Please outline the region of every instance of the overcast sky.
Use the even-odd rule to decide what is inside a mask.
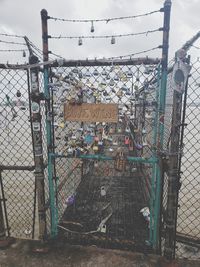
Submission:
[[[163,6],[164,1],[158,0],[59,0],[55,1],[49,0],[0,0],[0,33],[16,34],[26,36],[37,46],[41,49],[42,42],[41,37],[41,25],[40,12],[42,8],[47,9],[49,15],[53,17],[73,19],[90,19],[107,18],[140,14],[159,9]],[[110,39],[83,40],[83,46],[77,46],[77,40],[55,40],[51,39],[49,42],[49,50],[66,58],[73,59],[116,56],[135,53],[139,51],[148,49],[162,44],[162,32],[136,37],[129,37],[117,38],[115,46],[110,44]],[[196,33],[200,30],[200,21],[199,17],[200,11],[200,0],[172,0],[171,24],[170,39],[170,57],[174,56],[174,52]],[[157,13],[147,17],[130,20],[113,21],[106,24],[105,22],[94,23],[95,31],[93,35],[118,34],[131,33],[155,29],[162,27],[163,21],[163,13]],[[49,20],[49,35],[77,36],[84,35],[92,35],[90,32],[90,23],[72,23]],[[28,59],[23,58],[21,52],[9,53],[4,53],[0,52],[0,62],[21,63]],[[4,44],[0,41],[0,49],[22,49],[22,46]],[[0,40],[23,42],[23,39],[11,38],[0,36]],[[144,54],[155,57],[160,57],[161,51],[157,50],[153,52]],[[193,48],[191,52],[195,56],[199,56],[200,50]],[[200,47],[200,40],[195,44]]]

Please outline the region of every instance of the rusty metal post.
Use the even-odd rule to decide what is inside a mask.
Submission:
[[[52,135],[53,131],[52,126],[52,116],[53,116],[51,108],[51,102],[49,88],[49,69],[48,65],[44,65],[44,89],[46,113],[46,134],[47,138],[48,160],[48,171],[49,193],[50,201],[51,223],[51,237],[55,237],[57,234],[57,212],[55,200],[56,200],[56,195],[55,197],[56,191],[56,186],[55,167],[55,160],[56,159],[51,156],[54,151],[53,141],[53,137]],[[47,23],[49,18],[47,10],[43,9],[42,11],[41,9],[42,32],[43,48],[43,61],[46,62],[49,60],[48,39],[49,38],[48,33],[48,23]]]
[[[45,202],[45,195],[44,182],[45,178],[44,171],[44,165],[43,152],[42,137],[41,112],[41,106],[40,101],[44,99],[44,96],[40,93],[39,88],[38,74],[39,70],[38,67],[30,68],[30,74],[31,96],[31,120],[33,132],[32,136],[33,138],[33,147],[34,153],[35,169],[36,189],[38,206],[39,222],[39,238],[43,240],[46,238],[46,223]],[[29,59],[29,63],[32,64],[38,63],[38,58],[32,54]]]

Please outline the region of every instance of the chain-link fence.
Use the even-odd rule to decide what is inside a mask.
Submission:
[[[0,68],[0,153],[0,167],[2,184],[1,182],[1,195],[2,203],[4,203],[4,214],[7,219],[8,224],[6,225],[7,231],[11,236],[23,238],[32,238],[35,231],[35,236],[37,236],[37,230],[34,226],[36,202],[35,201],[35,183],[33,169],[34,171],[34,164],[32,140],[32,134],[30,120],[28,74],[26,70],[11,69],[8,67]]]
[[[199,258],[200,240],[200,230],[199,197],[200,188],[199,177],[200,166],[199,161],[200,156],[199,151],[199,136],[200,132],[199,123],[199,99],[200,79],[199,75],[200,71],[200,59],[191,58],[191,63],[192,67],[188,83],[187,96],[187,101],[185,113],[185,121],[186,125],[184,132],[184,137],[183,141],[184,143],[182,161],[181,187],[179,194],[179,203],[177,222],[177,242],[176,253],[177,257]]]

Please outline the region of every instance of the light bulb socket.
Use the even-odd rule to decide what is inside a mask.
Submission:
[[[81,46],[83,44],[82,39],[80,36],[78,40],[78,45]]]
[[[111,44],[115,44],[115,37],[113,35],[111,39]]]
[[[91,30],[90,30],[92,34],[94,31],[94,25],[92,20],[91,25]]]

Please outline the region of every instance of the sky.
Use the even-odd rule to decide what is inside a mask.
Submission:
[[[55,1],[49,0],[0,0],[0,33],[15,34],[24,36],[26,35],[38,48],[42,49],[42,41],[40,12],[44,7],[48,12],[49,16],[60,18],[75,19],[93,19],[119,17],[140,14],[160,9],[163,5],[164,1],[158,0],[75,0],[59,0]],[[97,58],[117,56],[132,54],[155,47],[162,44],[162,32],[139,36],[134,36],[130,37],[116,38],[116,42],[113,46],[110,39],[83,39],[83,46],[78,46],[78,40],[58,39],[60,40],[49,39],[49,50],[67,59],[76,59]],[[115,21],[107,23],[103,22],[94,23],[95,33],[90,32],[91,23],[81,23],[61,22],[52,20],[48,20],[49,35],[55,36],[107,35],[133,33],[157,29],[163,26],[163,13],[158,13],[141,18]],[[200,12],[200,0],[172,0],[172,4],[170,30],[170,37],[169,58],[173,57],[176,50],[180,48],[184,43],[200,30],[199,16]],[[22,52],[0,52],[0,63],[8,62],[11,63],[23,63],[27,61],[29,57],[22,57]],[[0,50],[5,49],[24,49],[23,45],[14,45],[2,43],[1,41],[7,41],[24,42],[23,38],[11,38],[0,36]],[[144,54],[140,56],[161,57],[161,50],[158,49]],[[198,57],[200,53],[200,49],[193,48],[191,52],[194,57]],[[195,45],[200,47],[200,41],[197,41]]]

